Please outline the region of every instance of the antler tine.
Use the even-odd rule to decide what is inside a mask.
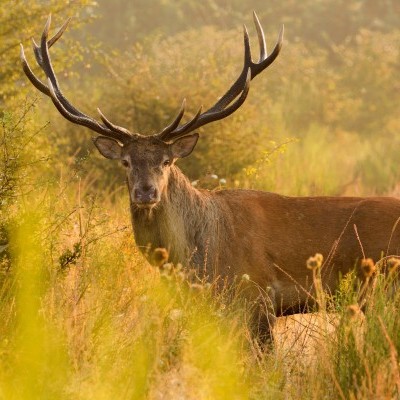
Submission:
[[[243,68],[241,73],[238,78],[228,91],[210,108],[207,112],[213,113],[217,111],[221,110],[231,103],[243,89],[247,75],[248,70],[252,64],[251,50],[248,32],[246,25],[243,25],[243,31],[244,55]]]
[[[68,25],[71,20],[71,16],[64,23],[52,38],[48,40],[47,44],[49,49],[54,45],[63,34],[65,31]],[[40,48],[35,41],[33,37],[32,40],[33,48],[35,56],[35,57],[39,66],[42,66],[43,61],[42,58]]]
[[[50,48],[54,45],[53,44],[57,42],[58,40],[63,34],[68,26],[70,21],[71,21],[71,17],[69,17],[60,28],[48,42],[48,48]]]
[[[177,115],[173,121],[159,133],[160,138],[161,137],[164,135],[166,135],[172,131],[177,128],[185,112],[186,102],[186,98],[184,98],[180,109]]]
[[[249,36],[247,28],[245,24],[243,25],[244,39],[244,65],[250,64],[252,62],[251,51]]]
[[[267,50],[265,37],[264,32],[261,25],[257,15],[255,11],[253,11],[253,18],[257,33],[259,44],[260,49],[260,53],[259,62],[261,62],[266,58],[267,54]]]
[[[199,127],[214,121],[220,120],[228,116],[234,112],[243,104],[247,97],[250,87],[251,76],[251,72],[249,68],[246,78],[245,83],[241,95],[228,107],[222,110],[216,111],[212,113],[208,111],[201,115],[202,108],[201,106],[194,118],[190,121],[167,135],[160,136],[160,139],[164,141],[171,141],[178,138],[186,135],[190,132]]]
[[[203,107],[202,105],[192,119],[180,127],[176,129],[175,130],[174,128],[173,135],[171,135],[172,131],[164,132],[164,131],[159,134],[155,135],[161,140],[166,141],[170,141],[170,140],[184,135],[185,134],[181,135],[177,132],[187,132],[192,130],[195,125],[202,114],[201,114]]]
[[[49,49],[62,35],[68,26],[70,19],[65,22],[52,38],[48,40],[48,35],[51,22],[51,15],[49,15],[41,37],[40,47],[32,40],[35,57],[37,62],[46,75],[48,82],[48,87],[39,79],[35,75],[31,69],[26,59],[23,47],[21,43],[21,51],[20,55],[23,69],[28,78],[35,87],[43,93],[51,98],[58,111],[68,120],[77,124],[85,126],[94,131],[100,134],[117,139],[121,142],[125,142],[132,137],[132,134],[126,129],[113,124],[104,117],[103,121],[105,126],[101,124],[97,121],[78,110],[69,102],[60,90],[57,78],[53,69],[49,53]]]
[[[98,107],[97,110],[99,114],[101,119],[105,126],[111,130],[118,132],[120,131],[125,133],[129,135],[131,135],[129,131],[127,129],[114,124],[108,120]]]
[[[284,25],[282,25],[281,29],[278,35],[278,38],[273,50],[272,51],[269,56],[259,63],[253,65],[252,74],[252,79],[260,73],[270,65],[271,65],[274,60],[276,59],[279,54],[282,47],[284,32]]]
[[[258,18],[255,12],[253,12],[253,18],[257,33],[260,50],[260,57],[257,64],[252,61],[249,38],[246,26],[244,24],[244,61],[243,68],[239,76],[233,84],[223,96],[210,108],[202,114],[196,115],[196,119],[189,122],[181,126],[178,125],[171,130],[171,124],[168,128],[163,130],[159,136],[162,140],[170,141],[179,137],[186,135],[195,129],[214,121],[222,119],[228,116],[237,110],[244,102],[247,96],[249,89],[251,80],[270,65],[276,58],[281,50],[284,30],[283,25],[279,34],[277,42],[271,54],[268,57],[264,33]]]

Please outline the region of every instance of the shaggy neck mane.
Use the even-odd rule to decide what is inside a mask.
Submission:
[[[217,208],[208,191],[199,191],[194,188],[186,177],[176,166],[171,167],[168,185],[159,204],[151,210],[140,209],[131,203],[132,222],[136,241],[141,250],[150,257],[151,251],[158,247],[166,248],[169,253],[169,262],[188,264],[206,268],[208,263],[207,257],[211,250],[211,239],[215,240],[218,227]]]

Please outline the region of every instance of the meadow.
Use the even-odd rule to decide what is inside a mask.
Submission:
[[[274,191],[289,195],[399,195],[398,145],[400,141],[399,83],[400,51],[399,7],[395,1],[379,6],[371,2],[322,0],[272,3],[267,11],[262,1],[206,1],[202,6],[193,1],[156,1],[154,6],[141,2],[83,1],[67,3],[34,1],[28,9],[24,1],[6,1],[0,5],[0,366],[0,399],[395,399],[400,397],[400,331],[397,271],[399,264],[394,258],[386,262],[389,274],[382,274],[382,262],[373,259],[364,272],[373,284],[367,287],[357,283],[354,273],[343,277],[339,293],[326,293],[320,287],[320,265],[314,271],[317,305],[313,313],[280,318],[274,331],[274,346],[264,351],[252,340],[248,326],[249,312],[232,290],[217,291],[212,282],[190,283],[187,270],[179,265],[151,267],[135,245],[130,224],[129,205],[121,166],[102,160],[93,149],[90,132],[62,120],[48,99],[38,96],[21,71],[18,56],[20,40],[28,49],[30,35],[38,38],[50,11],[57,27],[67,16],[74,16],[71,27],[54,53],[55,66],[66,93],[79,107],[93,114],[98,106],[119,125],[150,133],[170,120],[186,96],[193,114],[200,104],[211,105],[235,77],[242,58],[241,23],[251,24],[251,10],[257,9],[271,48],[281,22],[285,23],[287,38],[276,64],[253,84],[247,104],[230,119],[200,130],[201,139],[195,153],[179,165],[197,186],[214,190],[240,187]],[[360,311],[359,299],[367,299],[365,312]],[[306,269],[308,260],[297,260]]]

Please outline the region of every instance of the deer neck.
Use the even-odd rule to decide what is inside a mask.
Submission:
[[[151,262],[151,252],[156,248],[164,248],[168,250],[169,256],[169,261],[189,265],[205,266],[207,262],[207,256],[209,252],[208,243],[216,228],[215,206],[209,193],[196,190],[178,167],[172,166],[167,189],[163,195],[159,204],[151,210],[140,209],[131,204],[132,223],[136,242],[141,250]]]

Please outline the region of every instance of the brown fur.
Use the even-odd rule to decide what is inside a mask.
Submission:
[[[236,276],[249,275],[251,280],[263,291],[268,287],[272,289],[275,310],[278,315],[288,310],[299,310],[309,300],[307,292],[312,292],[312,274],[306,267],[306,260],[317,252],[323,254],[326,261],[323,267],[322,277],[325,287],[331,291],[336,291],[339,273],[344,274],[356,266],[356,262],[365,256],[377,260],[384,254],[399,254],[400,232],[395,231],[389,245],[393,227],[400,216],[400,201],[393,198],[287,197],[261,191],[243,190],[199,191],[192,187],[185,176],[174,165],[170,172],[168,187],[156,208],[151,210],[138,209],[131,205],[133,227],[137,243],[142,249],[164,247],[169,250],[171,261],[193,266],[206,271],[211,280],[218,277],[232,279]],[[362,248],[355,232],[355,224],[362,246]]]
[[[251,278],[243,293],[253,306],[256,320],[253,325],[263,338],[267,338],[276,315],[306,311],[306,306],[313,301],[313,274],[306,267],[307,258],[321,252],[325,260],[322,270],[322,282],[325,289],[333,293],[337,289],[340,276],[352,270],[361,258],[371,258],[376,261],[384,255],[399,254],[400,240],[400,229],[394,229],[400,214],[400,201],[392,198],[318,197],[288,197],[266,192],[247,190],[202,191],[193,188],[188,180],[174,164],[176,158],[190,154],[197,141],[197,135],[191,135],[168,144],[153,138],[137,138],[121,147],[113,139],[105,138],[94,142],[104,156],[122,160],[127,169],[127,178],[131,204],[132,223],[137,244],[151,263],[153,251],[157,248],[166,248],[169,253],[170,261],[196,268],[199,274],[209,279],[231,282],[245,274]],[[157,201],[142,202],[135,198],[135,188],[152,187],[157,194]]]

